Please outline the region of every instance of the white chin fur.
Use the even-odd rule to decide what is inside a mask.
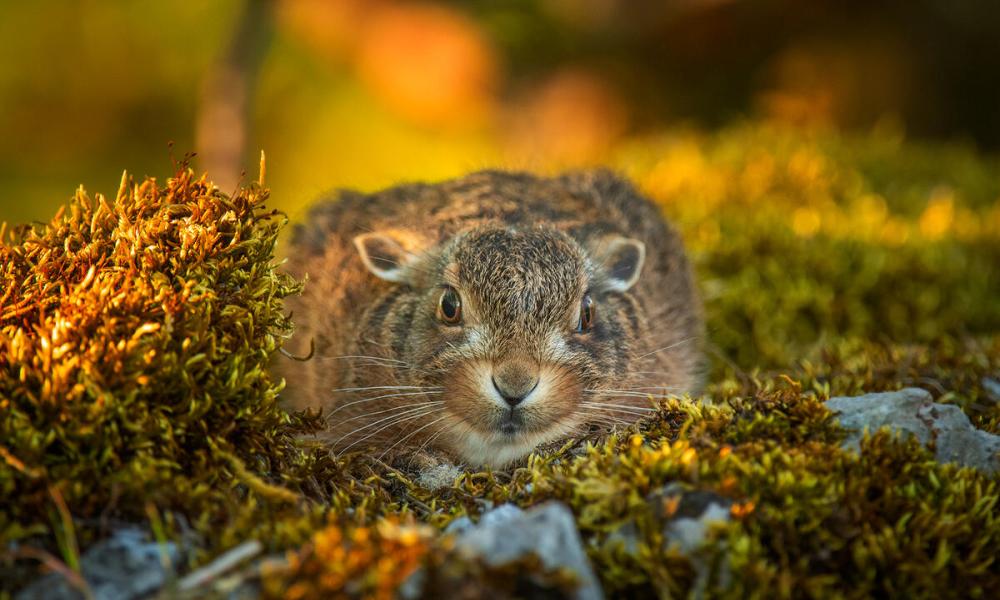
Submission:
[[[539,445],[559,438],[568,433],[570,427],[557,425],[542,432],[520,434],[514,437],[497,434],[483,434],[470,428],[465,431],[456,439],[454,448],[466,462],[475,465],[495,467],[501,467],[526,456]]]
[[[543,431],[522,433],[515,436],[511,436],[498,433],[483,433],[463,422],[458,434],[452,436],[451,447],[469,464],[496,467],[501,467],[526,456],[538,445],[555,440],[567,435],[575,424],[568,422],[555,423]],[[478,380],[481,396],[488,406],[492,406],[494,410],[508,411],[507,403],[494,388],[491,377],[491,371],[485,367],[478,370]],[[536,387],[519,406],[520,411],[544,400],[551,392],[552,383],[549,374],[542,372]]]

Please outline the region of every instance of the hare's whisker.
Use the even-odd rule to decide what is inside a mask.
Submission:
[[[410,365],[404,361],[387,357],[364,355],[342,355],[340,356],[321,356],[315,357],[315,360],[325,361],[340,360],[363,360],[376,362],[389,363],[405,367],[409,367]]]
[[[404,392],[380,395],[375,397],[364,398],[345,403],[339,406],[329,413],[326,417],[329,420],[332,416],[345,408],[362,403],[366,403],[384,399],[417,396],[425,396],[444,393],[440,391],[422,391],[420,392]]]
[[[394,386],[377,386],[355,387],[336,388],[329,391],[334,392],[350,392],[374,390],[397,389],[420,389],[418,390],[433,389],[438,390],[443,389],[443,387],[437,386],[425,386],[403,385],[398,385]]]
[[[629,412],[633,414],[646,414],[655,413],[656,409],[616,404],[587,402],[584,402],[580,405],[597,408],[602,408],[625,412]]]
[[[442,427],[435,433],[422,443],[416,452],[412,453],[410,459],[407,463],[407,468],[412,467],[414,459],[425,449],[429,447],[433,442],[443,434],[447,432],[451,432],[463,425],[461,421],[456,421]]]
[[[398,412],[405,409],[416,408],[422,406],[444,405],[445,401],[428,401],[419,403],[407,404],[377,411],[369,412],[342,420],[340,423],[344,423],[371,416],[371,415],[382,414],[389,412]]]
[[[669,390],[681,389],[680,386],[656,385],[649,386],[638,386],[626,388],[623,390],[611,390],[614,391],[629,391],[652,390]]]
[[[592,396],[615,396],[646,399],[655,396],[655,394],[646,393],[627,390],[603,390],[601,391],[587,391]]]
[[[398,418],[383,426],[363,437],[353,442],[341,450],[337,455],[338,458],[348,451],[349,449],[362,442],[393,426],[429,415],[436,411],[433,407],[428,409],[422,409],[423,412]],[[354,435],[365,428],[358,428],[347,435]],[[392,417],[399,417],[397,414]]]
[[[425,440],[417,449],[414,453],[412,453],[410,461],[407,463],[407,467],[412,466],[413,459],[429,446],[432,443],[445,432],[457,426],[453,422],[450,426],[441,428]]]
[[[400,444],[411,437],[430,426],[435,424],[449,417],[450,416],[446,414],[412,431],[408,434],[398,440],[394,443],[379,456],[379,460],[380,460],[393,449]]]
[[[333,444],[335,446],[340,442],[356,433],[394,419],[426,411],[433,412],[436,407],[419,407],[415,408],[408,408],[405,410],[379,419],[356,428],[336,439]]]
[[[690,336],[692,337],[685,338],[674,343],[654,350],[641,355],[635,358],[638,360],[666,350],[668,350],[681,345],[697,339],[698,336]]]

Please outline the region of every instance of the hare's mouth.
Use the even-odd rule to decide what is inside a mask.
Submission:
[[[525,422],[523,411],[513,409],[508,411],[500,418],[496,424],[496,430],[504,436],[515,437],[521,434],[528,432]]]
[[[449,411],[452,421],[442,442],[467,462],[480,465],[501,466],[526,456],[537,446],[565,437],[573,432],[580,411],[574,410],[571,400],[576,397],[578,385],[566,385],[574,380],[551,365],[543,366],[532,388],[517,397],[504,394],[510,391],[503,381],[499,386],[490,363],[474,363],[466,366],[454,380],[449,396]]]
[[[527,425],[522,411],[514,410],[494,422],[488,431],[466,424],[462,431],[454,437],[452,442],[453,448],[467,463],[500,467],[525,457],[540,445],[567,436],[571,428],[561,422],[551,423],[544,427]]]

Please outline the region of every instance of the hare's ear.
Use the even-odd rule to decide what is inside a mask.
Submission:
[[[638,281],[644,261],[646,251],[644,243],[636,239],[614,235],[604,237],[598,241],[593,253],[594,259],[606,278],[607,286],[610,291],[623,292],[628,290]]]
[[[404,283],[408,281],[409,271],[408,267],[415,258],[415,254],[407,250],[396,238],[389,234],[381,232],[360,234],[354,238],[353,242],[359,253],[364,264],[369,271],[378,277],[387,281]]]

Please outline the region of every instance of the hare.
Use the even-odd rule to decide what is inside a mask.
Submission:
[[[469,464],[500,466],[523,457],[538,445],[600,427],[633,422],[651,410],[650,395],[696,393],[701,386],[703,321],[699,300],[681,240],[655,207],[624,180],[606,171],[576,172],[553,178],[493,170],[437,184],[406,184],[369,195],[346,191],[316,205],[294,230],[288,253],[288,270],[308,279],[302,296],[290,300],[297,340],[314,344],[315,357],[305,362],[280,361],[290,406],[323,408],[329,425],[324,437],[339,451],[372,447],[380,450],[435,448]]]

